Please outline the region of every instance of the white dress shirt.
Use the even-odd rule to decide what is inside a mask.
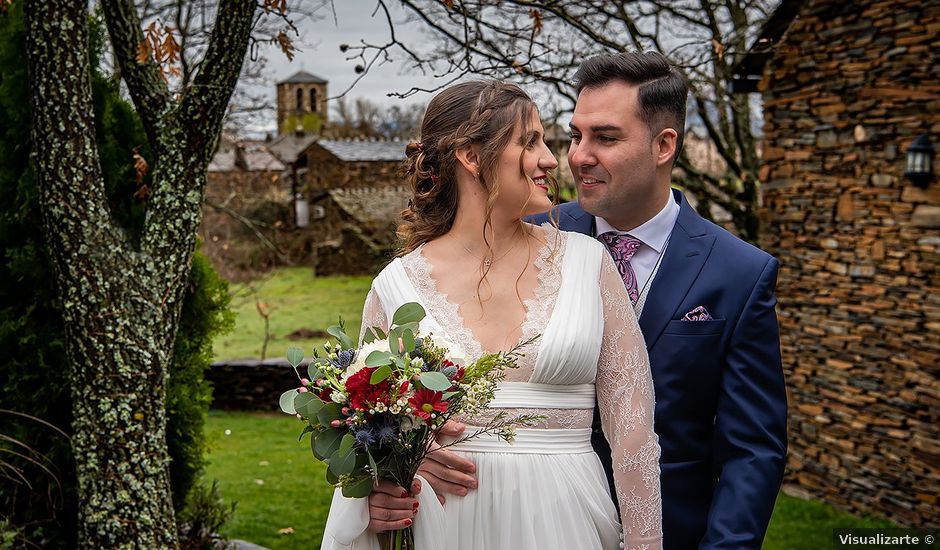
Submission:
[[[643,244],[636,252],[630,261],[637,280],[638,290],[641,294],[648,284],[651,276],[665,248],[681,209],[670,191],[667,202],[659,213],[641,225],[628,232],[618,230],[612,226],[603,218],[595,216],[596,236],[611,232],[623,235],[626,234],[640,240]]]

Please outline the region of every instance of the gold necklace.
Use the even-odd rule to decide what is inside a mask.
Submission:
[[[500,260],[508,255],[512,251],[515,246],[515,243],[506,250],[500,257],[492,259],[486,258],[481,258],[475,254],[471,250],[465,243],[461,242],[461,245],[468,254],[469,255],[474,258],[482,261],[485,270],[489,270],[492,264],[493,263]]]

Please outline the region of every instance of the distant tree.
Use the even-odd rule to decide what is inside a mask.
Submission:
[[[405,20],[427,32],[417,34],[395,32],[396,21],[389,0],[376,0],[376,10],[389,22],[389,39],[383,43],[368,43],[344,48],[361,76],[377,63],[396,57],[412,71],[441,76],[442,86],[468,74],[511,79],[540,88],[536,96],[545,103],[543,116],[572,111],[576,97],[571,80],[581,61],[595,54],[631,50],[659,50],[690,74],[692,88],[689,120],[701,128],[726,166],[724,173],[712,174],[697,168],[683,152],[678,159],[679,181],[699,199],[699,210],[708,216],[711,203],[729,212],[740,235],[753,241],[757,237],[758,161],[751,109],[746,96],[732,96],[729,92],[733,65],[745,54],[760,27],[780,0],[638,0],[582,0],[574,3],[551,0],[403,0],[393,3],[406,13]],[[407,97],[422,90],[416,87],[399,94]]]
[[[356,98],[351,105],[345,95],[332,100],[334,117],[324,128],[325,135],[336,138],[363,137],[374,137],[386,139],[399,139],[404,140],[416,138],[420,132],[420,125],[427,105],[423,103],[411,103],[405,106],[397,105],[383,106],[363,98]]]

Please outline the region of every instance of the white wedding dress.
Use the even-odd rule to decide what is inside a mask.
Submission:
[[[464,496],[448,495],[442,508],[428,484],[424,483],[414,524],[417,550],[532,550],[647,549],[662,548],[659,444],[653,429],[654,394],[646,348],[624,285],[607,251],[598,241],[580,234],[558,231],[547,224],[542,226],[546,242],[535,259],[540,281],[532,298],[527,301],[521,341],[541,335],[515,369],[510,369],[489,407],[515,414],[532,413],[548,417],[534,427],[517,429],[513,445],[485,435],[449,448],[475,462],[479,488]],[[470,361],[484,352],[461,318],[458,307],[437,290],[431,266],[419,249],[392,261],[374,280],[363,311],[363,326],[387,327],[392,313],[405,302],[421,302],[427,313],[420,330],[458,343]],[[346,499],[336,490],[321,549],[378,550],[377,538],[368,529],[368,499]],[[604,430],[612,448],[615,483],[623,524],[619,523],[603,468],[589,441],[596,397]]]

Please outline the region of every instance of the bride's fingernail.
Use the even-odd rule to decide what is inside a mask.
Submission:
[[[402,489],[401,498],[407,498],[408,496],[408,492]]]
[[[410,519],[405,519],[404,523],[405,523],[406,526],[411,526],[412,524],[412,520]]]

